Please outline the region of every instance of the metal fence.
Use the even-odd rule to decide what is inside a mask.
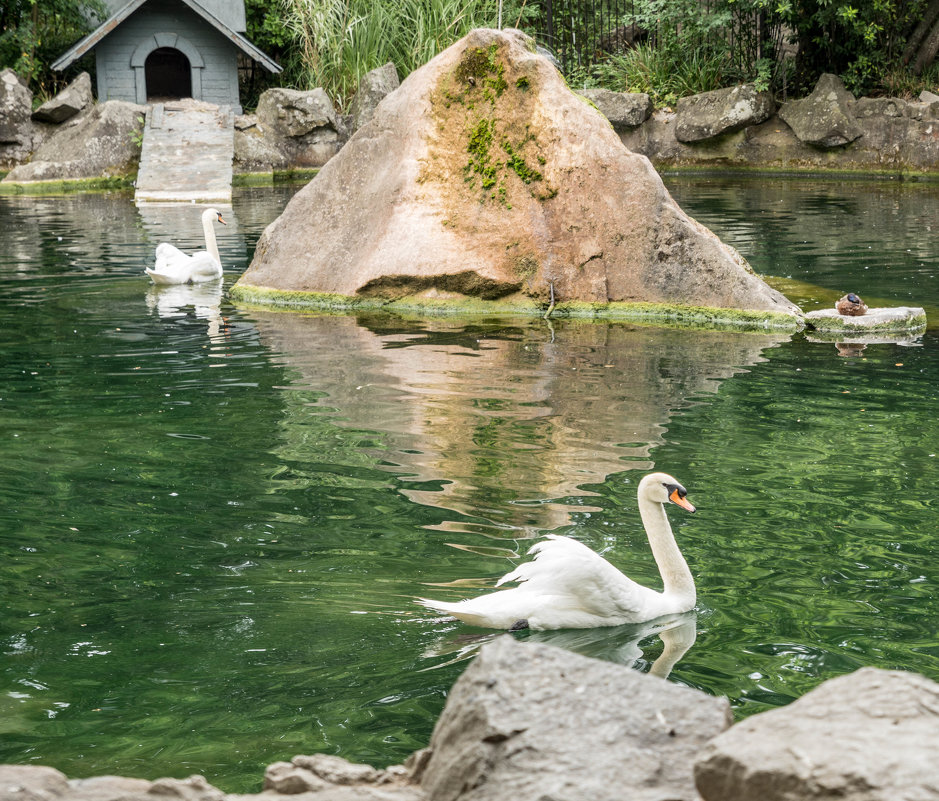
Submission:
[[[581,70],[586,70],[605,54],[621,50],[632,44],[638,32],[631,22],[634,11],[634,0],[540,0],[540,9],[538,23],[538,36],[541,43],[552,51],[557,58],[565,75],[569,76]]]

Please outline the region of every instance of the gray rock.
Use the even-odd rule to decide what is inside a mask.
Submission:
[[[53,98],[43,104],[32,113],[32,118],[38,121],[59,124],[73,117],[91,105],[93,100],[91,80],[88,72],[82,72],[79,76]]]
[[[537,799],[598,801],[696,799],[690,765],[701,747],[730,724],[730,710],[727,701],[599,660],[590,659],[553,646],[518,643],[508,635],[483,646],[476,659],[455,684],[431,738],[431,753],[423,769],[422,786],[432,801],[533,801]]]
[[[848,333],[874,333],[901,332],[924,328],[926,324],[926,314],[922,307],[904,307],[892,307],[870,308],[864,315],[856,316],[841,315],[834,309],[821,309],[807,313],[805,317],[807,325],[817,332],[841,335]]]
[[[317,801],[421,801],[424,797],[421,789],[412,783],[407,771],[399,765],[380,771],[368,765],[352,763],[337,756],[323,754],[295,756],[290,763],[282,762],[271,764],[265,772],[264,787],[265,795],[275,794],[295,796],[301,794]],[[258,796],[230,796],[227,801],[257,801]]]
[[[383,66],[367,73],[360,81],[355,95],[349,107],[349,117],[351,117],[351,130],[355,131],[369,122],[374,115],[375,110],[382,99],[399,87],[400,82],[395,65],[389,62]]]
[[[653,109],[652,101],[649,95],[645,93],[633,93],[615,92],[604,89],[585,89],[577,93],[590,100],[609,121],[617,131],[632,129],[642,124],[651,116]]]
[[[19,182],[123,176],[136,171],[140,153],[139,140],[142,135],[146,107],[121,101],[109,101],[93,106],[90,110],[61,125],[35,152],[30,163],[18,166],[4,178],[4,182]]]
[[[855,99],[845,88],[840,78],[831,74],[823,74],[810,95],[806,98],[785,103],[778,114],[790,127],[801,142],[823,148],[833,148],[845,145],[859,138],[863,132],[854,114]]]
[[[901,98],[881,97],[874,98],[868,97],[863,97],[857,100],[853,108],[854,117],[860,122],[867,118],[876,117],[899,118],[912,116],[909,108],[911,104]]]
[[[258,124],[250,125],[236,121],[234,136],[234,170],[239,173],[268,173],[278,170],[286,170],[291,166],[285,151],[286,147],[281,139],[271,136],[265,136]],[[238,120],[244,120],[241,116]]]
[[[253,118],[241,117],[236,125],[235,138],[235,167],[238,172],[268,172],[281,169],[321,167],[339,151],[345,139],[340,132],[344,129],[342,123],[325,91],[321,89],[304,92],[287,89],[271,89],[263,93],[259,101],[257,113]]]
[[[744,84],[733,87],[715,90],[680,99],[677,104],[675,136],[681,142],[697,142],[764,122],[775,112],[775,102],[771,93],[767,91],[758,91],[753,84]]]
[[[852,674],[828,681],[788,706],[760,714],[740,722],[708,744],[694,768],[697,787],[705,801],[802,801],[806,799],[849,801],[922,801],[939,798],[939,763],[936,759],[936,745],[939,741],[939,684],[914,673],[864,668]]]
[[[0,168],[11,166],[26,160],[37,143],[37,130],[31,119],[32,94],[12,69],[8,68],[0,72]]]
[[[264,130],[285,137],[300,137],[327,126],[336,129],[337,117],[333,104],[324,90],[320,88],[308,91],[279,88],[264,91],[259,100],[257,110],[258,121]]]
[[[0,765],[0,801],[51,801],[64,795],[69,789],[67,778],[63,773],[50,767],[25,765]]]
[[[929,104],[939,102],[939,94],[937,94],[928,90],[923,90],[918,97],[919,101]]]

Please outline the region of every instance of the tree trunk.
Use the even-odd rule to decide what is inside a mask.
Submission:
[[[936,46],[939,46],[939,42],[933,44],[931,54],[928,58],[924,58],[930,47],[930,43],[936,40],[939,23],[939,0],[930,0],[921,21],[910,37],[902,57],[903,64],[915,63],[913,69],[918,75],[936,57]]]

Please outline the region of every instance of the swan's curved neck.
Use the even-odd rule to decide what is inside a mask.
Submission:
[[[662,577],[664,586],[663,595],[684,603],[684,608],[689,608],[694,605],[696,598],[694,581],[690,570],[675,541],[663,504],[639,497],[639,510],[655,561]]]
[[[219,265],[221,264],[213,222],[212,215],[207,214],[203,216],[203,224],[206,246],[206,250],[215,260]]]

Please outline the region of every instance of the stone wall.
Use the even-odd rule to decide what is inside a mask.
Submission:
[[[681,99],[675,109],[653,110],[649,95],[590,89],[580,93],[608,119],[628,149],[648,157],[657,168],[703,168],[825,173],[832,171],[893,176],[909,174],[939,179],[939,95],[924,91],[917,101],[894,98],[854,98],[835,76],[825,75],[809,97],[778,104],[769,94],[747,84]],[[322,91],[271,90],[255,114],[236,120],[235,173],[268,174],[322,167],[372,114],[379,102],[399,85],[392,64],[367,74],[347,116],[339,115]],[[37,159],[35,151],[67,121],[74,127],[77,119],[56,117],[40,110],[30,115],[31,95],[8,69],[0,77],[0,171]],[[59,114],[72,113],[76,91],[71,90],[69,103],[56,102]],[[81,119],[92,119],[86,104],[73,113]],[[54,168],[45,167],[45,178],[68,178],[65,172],[58,177]],[[300,117],[304,123],[303,130],[294,130]],[[56,162],[46,152],[42,160]],[[82,91],[80,103],[87,103]]]
[[[810,172],[840,171],[894,175],[919,174],[939,178],[939,96],[925,91],[917,101],[889,98],[854,98],[835,75],[823,75],[811,96],[777,105],[767,94],[743,85],[682,99],[675,110],[653,111],[637,123],[619,112],[624,104],[623,96],[588,94],[590,100],[606,115],[627,148],[647,156],[658,168],[723,168]]]

